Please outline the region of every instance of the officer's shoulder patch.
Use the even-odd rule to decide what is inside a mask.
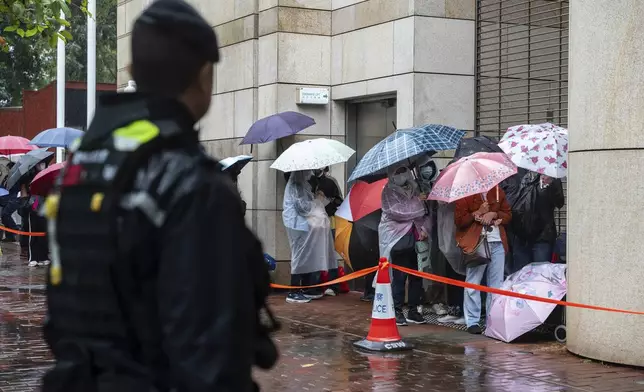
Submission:
[[[119,151],[134,151],[141,145],[146,143],[160,135],[160,128],[149,120],[137,120],[127,125],[127,126],[116,129],[112,134],[113,138],[114,148]]]

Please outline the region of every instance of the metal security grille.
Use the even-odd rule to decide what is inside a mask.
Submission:
[[[521,124],[550,122],[568,128],[568,42],[569,0],[478,0],[477,5],[476,130],[477,134],[500,138],[508,127]],[[565,231],[566,215],[565,208],[559,212],[558,225]]]

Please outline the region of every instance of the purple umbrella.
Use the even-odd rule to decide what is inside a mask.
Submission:
[[[287,111],[266,117],[257,121],[253,124],[240,144],[240,145],[249,144],[261,144],[295,134],[315,124],[315,122],[312,118],[300,113],[291,111]]]

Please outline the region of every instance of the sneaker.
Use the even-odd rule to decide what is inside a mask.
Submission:
[[[35,261],[30,261],[28,264],[29,267],[35,267],[39,264]]]
[[[408,315],[405,319],[408,323],[413,324],[425,324],[426,322],[422,316],[417,310],[412,308],[408,311]]]
[[[468,333],[478,335],[482,333],[482,330],[478,323],[467,328],[467,331]]]
[[[446,315],[437,319],[438,322],[441,323],[453,323],[460,318],[457,316],[450,315]],[[463,320],[464,322],[464,319]]]
[[[307,303],[311,301],[311,299],[305,297],[302,293],[298,292],[292,292],[287,295],[286,300],[287,303]]]
[[[44,260],[46,261],[38,262],[39,267],[40,266],[46,266],[50,264],[51,262],[48,260]]]
[[[463,316],[451,322],[454,324],[459,325],[466,325],[466,322],[464,317]]]
[[[310,300],[315,300],[323,298],[324,294],[322,293],[311,292],[307,293],[306,292],[302,294],[304,297]]]
[[[448,310],[446,306],[445,305],[441,303],[436,303],[438,304],[433,304],[431,307],[431,311],[437,315],[439,316],[443,316],[448,314]]]
[[[399,311],[398,310],[395,314],[396,325],[399,326],[408,326],[407,321],[403,313]]]
[[[327,288],[324,293],[325,296],[334,296],[338,295],[336,293],[333,289],[329,288]]]
[[[366,302],[373,302],[374,298],[374,294],[363,294],[360,298],[361,301]]]

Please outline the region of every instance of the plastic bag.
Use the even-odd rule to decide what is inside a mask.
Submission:
[[[453,203],[447,204],[443,203],[439,203],[437,210],[437,226],[438,242],[439,248],[455,272],[466,276],[466,267],[465,267],[461,249],[459,248],[455,238],[456,232],[456,228],[454,220],[454,211],[455,207]]]

